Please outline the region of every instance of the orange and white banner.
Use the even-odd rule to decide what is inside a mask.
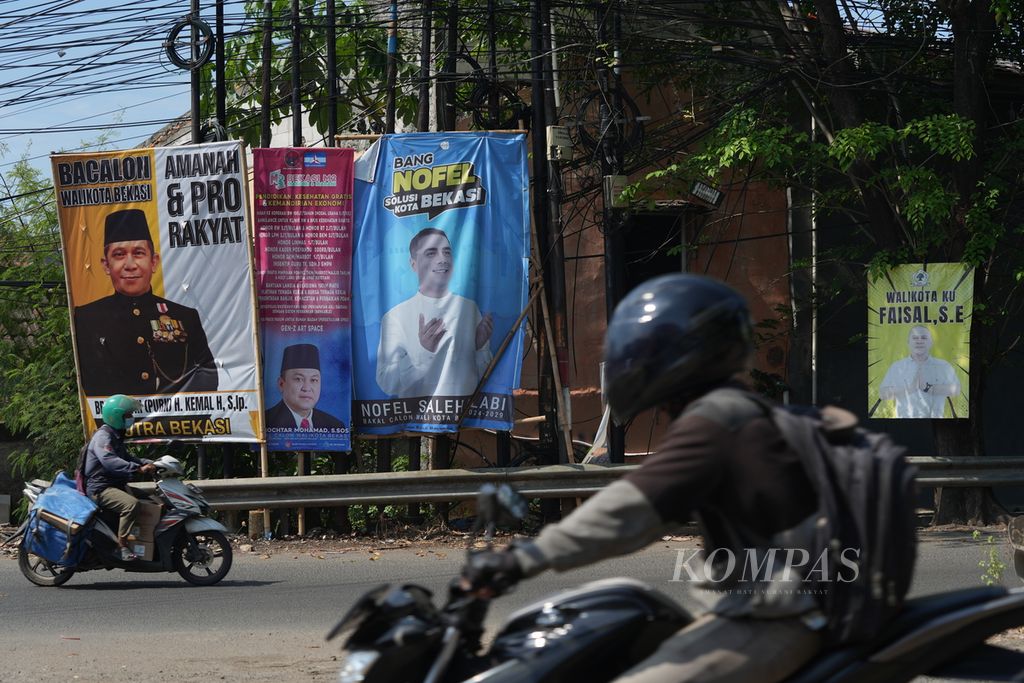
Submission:
[[[89,433],[99,425],[103,401],[113,394],[127,394],[140,400],[144,413],[128,434],[136,438],[220,442],[262,440],[262,400],[258,385],[254,291],[245,161],[240,142],[199,145],[51,156],[72,320],[83,414]]]

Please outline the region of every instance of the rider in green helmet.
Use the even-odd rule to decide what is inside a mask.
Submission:
[[[142,408],[136,399],[118,393],[105,400],[102,409],[103,424],[93,435],[89,444],[83,473],[86,484],[86,492],[100,507],[119,513],[118,539],[121,559],[128,562],[137,558],[128,544],[128,536],[136,518],[138,499],[129,491],[128,482],[136,472],[147,474],[156,471],[151,460],[136,458],[129,453],[124,442],[125,432],[134,423],[135,413]]]

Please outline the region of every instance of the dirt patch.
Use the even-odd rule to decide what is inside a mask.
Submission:
[[[398,549],[438,547],[449,547],[455,550],[464,550],[470,546],[483,548],[484,542],[471,533],[442,527],[418,527],[409,526],[397,528],[387,535],[374,535],[362,533],[340,534],[329,530],[315,529],[301,537],[293,535],[270,539],[251,539],[242,534],[228,537],[237,552],[275,555],[280,554],[315,554],[319,552],[384,551]],[[918,529],[921,537],[961,539],[969,539],[975,528],[956,524]],[[529,534],[498,532],[494,542],[497,547],[505,546],[517,537],[529,536]],[[992,535],[997,542],[1002,542],[1006,531],[1004,526],[991,526],[979,529],[985,536]],[[688,528],[678,535],[666,536],[664,540],[681,541],[697,541],[695,530]],[[17,543],[0,546],[0,557],[17,558]],[[0,542],[15,531],[16,527],[9,525],[0,525]]]
[[[421,529],[410,527],[390,536],[376,536],[364,534],[340,534],[325,530],[314,530],[302,537],[291,536],[269,539],[251,539],[243,535],[230,535],[229,539],[236,551],[264,554],[303,554],[323,552],[370,551],[384,551],[397,549],[437,547],[450,547],[455,550],[466,549],[471,542],[478,547],[483,545],[482,541],[473,539],[473,534],[442,528]],[[17,543],[11,543],[0,547],[0,557],[17,558]],[[516,534],[500,533],[495,537],[495,545],[504,546],[515,538]],[[11,525],[0,525],[0,543],[17,529]]]
[[[456,551],[463,551],[470,547],[479,548],[485,547],[485,542],[475,534],[440,527],[430,528],[407,527],[390,536],[377,536],[365,534],[339,534],[332,531],[315,529],[303,537],[291,536],[269,539],[251,539],[244,535],[233,535],[228,537],[236,552],[264,555],[296,555],[350,552],[370,552],[377,553],[400,549],[424,549],[446,547]],[[498,532],[493,540],[496,547],[504,547],[517,538],[528,537],[524,534]],[[17,542],[0,547],[0,558],[17,559]],[[697,540],[692,534],[664,536],[663,541],[690,541]],[[15,531],[16,527],[8,525],[0,525],[0,542]]]

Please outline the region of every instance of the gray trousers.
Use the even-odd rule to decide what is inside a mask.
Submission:
[[[652,655],[616,679],[616,683],[777,683],[794,673],[818,653],[821,647],[821,635],[806,627],[800,619],[731,619],[709,614],[703,616],[662,643]]]
[[[135,522],[139,500],[132,494],[110,486],[97,494],[95,500],[100,507],[118,513],[119,517],[118,536],[123,546],[127,543],[126,538]]]

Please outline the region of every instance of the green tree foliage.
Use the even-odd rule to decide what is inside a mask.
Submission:
[[[385,118],[388,21],[387,6],[359,1],[350,3],[337,2],[336,47],[338,79],[338,121],[341,130],[361,132],[383,131]],[[225,42],[228,128],[230,137],[244,139],[250,146],[258,146],[260,139],[263,84],[264,1],[246,2],[246,14],[251,19],[253,30],[239,34]],[[300,38],[299,76],[304,120],[323,136],[328,132],[328,88],[326,38],[326,3],[303,4]],[[292,55],[291,0],[274,0],[272,6],[272,45],[270,67],[272,125],[276,126],[292,116]],[[403,31],[399,37],[398,82],[412,83],[419,67],[400,57],[414,52],[413,40],[419,38]],[[409,88],[398,91],[396,99],[396,119],[410,123],[416,112],[416,93]],[[207,87],[203,92],[203,110],[208,113],[213,111],[213,91]],[[204,67],[204,83],[212,83],[213,65],[212,61]]]
[[[55,470],[69,467],[77,457],[83,436],[60,248],[60,236],[49,179],[23,160],[4,176],[4,192],[12,197],[0,205],[0,351],[0,421],[9,432],[29,439],[33,445],[12,455],[11,460],[16,472],[26,475],[50,477]]]
[[[1024,168],[1024,125],[1020,69],[1024,41],[1022,0],[889,0],[783,3],[756,0],[744,3],[710,2],[684,19],[678,31],[679,51],[697,51],[713,63],[692,60],[692,69],[677,68],[674,74],[654,63],[650,71],[680,89],[689,87],[704,105],[704,120],[695,126],[703,139],[698,148],[679,152],[667,164],[647,174],[636,195],[698,180],[734,185],[755,180],[806,189],[818,214],[843,214],[854,227],[842,254],[825,254],[847,271],[846,282],[863,281],[863,270],[878,272],[894,263],[964,261],[976,266],[975,303],[971,342],[971,420],[935,421],[933,427],[938,455],[981,455],[985,452],[982,422],[985,377],[1018,340],[1006,325],[1022,312],[1021,282],[1024,263],[1020,186]],[[937,520],[986,523],[997,511],[987,490],[946,491],[937,503]]]
[[[389,89],[387,83],[387,50],[391,17],[387,3],[358,0],[336,3],[337,128],[341,133],[384,132]],[[246,2],[246,15],[251,29],[237,33],[226,41],[227,126],[230,137],[243,139],[253,147],[260,141],[263,106],[265,7],[263,0]],[[489,33],[485,14],[480,6],[460,7],[456,14],[456,43],[449,48],[444,27],[453,6],[435,2],[432,24],[435,28],[430,56],[431,85],[442,84],[454,88],[457,112],[463,115],[488,66]],[[321,135],[329,133],[326,2],[302,3],[299,71],[303,119]],[[413,125],[420,106],[420,65],[422,5],[402,4],[397,33],[395,107],[398,124]],[[292,33],[290,0],[272,0],[272,43],[269,78],[271,85],[271,123],[275,126],[292,116]],[[501,106],[508,107],[509,88],[516,89],[518,75],[530,72],[522,52],[530,37],[523,24],[529,13],[516,3],[499,0],[500,30],[495,35],[499,71],[506,83],[499,96]],[[202,106],[206,116],[214,110],[213,62],[204,66]]]

